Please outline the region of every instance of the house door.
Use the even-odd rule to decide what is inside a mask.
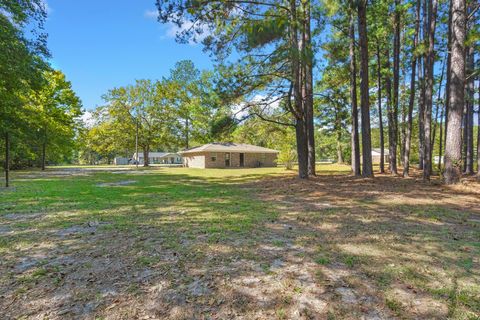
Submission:
[[[230,153],[225,153],[225,165],[226,167],[230,167]]]
[[[244,153],[240,153],[240,167],[244,167]]]

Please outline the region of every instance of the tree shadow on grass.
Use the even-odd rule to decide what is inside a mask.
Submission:
[[[478,184],[459,189],[428,184],[392,177],[380,177],[372,181],[345,176],[328,177],[320,176],[307,181],[285,178],[264,181],[259,187],[263,190],[262,198],[281,205],[286,213],[283,217],[288,224],[299,230],[298,235],[303,237],[302,247],[317,248],[316,259],[321,265],[325,265],[335,272],[337,262],[351,267],[351,285],[360,291],[374,288],[374,295],[378,301],[378,308],[387,310],[394,316],[410,318],[444,318],[453,313],[454,317],[475,316],[480,312],[479,286],[480,274],[477,263],[480,252],[479,195]],[[454,275],[462,279],[463,289],[458,291],[456,298],[464,302],[452,313],[449,302],[452,298],[449,293]],[[355,308],[350,308],[347,314],[351,315]],[[341,307],[336,311],[342,314]]]
[[[343,176],[319,177],[306,182],[292,177],[272,176],[258,182],[259,175],[222,178],[194,176],[165,171],[157,175],[120,175],[99,172],[89,177],[57,178],[20,184],[15,195],[6,196],[7,205],[0,216],[0,222],[16,232],[0,238],[0,249],[4,258],[0,266],[1,296],[0,309],[7,318],[48,316],[52,318],[139,318],[148,316],[161,319],[242,319],[263,318],[304,319],[333,317],[348,318],[443,318],[448,315],[478,311],[475,293],[467,290],[469,284],[478,283],[478,226],[468,221],[479,212],[469,207],[475,202],[475,192],[468,191],[452,194],[437,187],[386,177],[377,178],[375,182]],[[135,179],[136,184],[101,188],[96,184]],[[452,292],[451,274],[456,274],[457,288]],[[448,301],[458,301],[453,310]]]

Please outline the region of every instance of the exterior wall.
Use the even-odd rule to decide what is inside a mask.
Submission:
[[[277,154],[269,153],[246,153],[245,156],[245,167],[275,167],[276,165]]]
[[[244,167],[275,167],[276,165],[277,154],[267,153],[244,153]],[[226,168],[225,163],[225,152],[204,152],[204,168]],[[230,155],[230,168],[240,168],[240,153],[236,152],[232,152]],[[216,160],[212,162],[212,155],[216,154]],[[184,159],[191,157],[189,156],[184,157]]]
[[[205,152],[205,168],[225,168],[225,153],[223,152]],[[212,156],[215,155],[216,153],[216,161],[212,161]]]
[[[193,153],[191,154],[187,154],[183,156],[183,163],[185,167],[196,168],[205,168],[205,154],[203,153]]]
[[[374,164],[378,164],[380,163],[380,159],[381,159],[380,155],[372,154],[372,163]],[[389,157],[390,156],[386,155],[384,157],[384,163],[388,163],[389,161]]]

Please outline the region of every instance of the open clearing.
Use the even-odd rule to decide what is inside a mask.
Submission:
[[[13,190],[0,189],[0,314],[3,319],[352,319],[478,319],[480,315],[480,185],[472,181],[451,187],[443,186],[437,181],[427,184],[411,179],[377,176],[373,181],[350,177],[346,166],[324,165],[319,168],[321,176],[304,182],[282,169],[209,170],[174,168],[153,168],[145,170],[118,168],[53,168],[46,171],[14,172]]]

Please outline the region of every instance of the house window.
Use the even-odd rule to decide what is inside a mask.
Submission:
[[[262,153],[261,157],[261,161],[264,162],[266,161],[266,153]]]
[[[216,161],[217,157],[217,153],[211,153],[210,155],[211,157],[211,161],[214,162]]]

